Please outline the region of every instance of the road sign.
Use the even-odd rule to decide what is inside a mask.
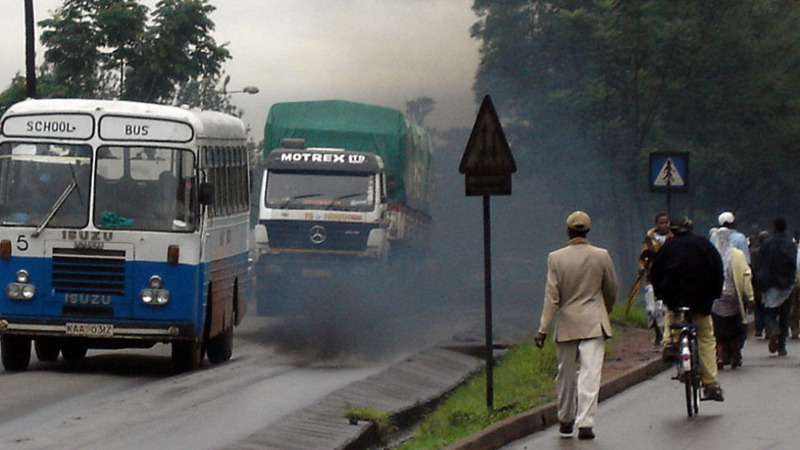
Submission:
[[[511,174],[516,172],[516,165],[490,97],[487,94],[484,98],[460,163],[459,172],[465,174],[466,196],[489,195],[511,195]]]
[[[658,192],[687,192],[689,184],[689,152],[656,152],[650,154],[649,186],[651,191]]]

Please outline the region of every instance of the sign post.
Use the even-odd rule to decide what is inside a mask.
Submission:
[[[649,183],[650,191],[655,192],[663,192],[667,194],[667,201],[666,212],[671,218],[671,194],[674,192],[688,192],[689,168],[689,152],[655,152],[650,154],[649,173]]]
[[[494,364],[493,351],[491,258],[491,236],[490,195],[511,195],[511,174],[516,172],[516,166],[505,136],[490,97],[486,95],[483,100],[460,163],[459,172],[465,175],[466,196],[483,196],[484,253],[485,341],[486,365],[486,400],[488,409],[493,411],[493,368]]]

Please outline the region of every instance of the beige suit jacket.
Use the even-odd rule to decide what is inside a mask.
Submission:
[[[607,250],[593,246],[584,238],[577,238],[570,240],[567,246],[548,255],[548,269],[543,310],[541,316],[539,332],[548,334],[555,324],[554,338],[556,342],[612,336],[612,330],[608,314],[612,309],[618,295],[618,284],[613,263]]]

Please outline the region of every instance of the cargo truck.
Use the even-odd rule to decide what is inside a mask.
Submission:
[[[271,106],[265,127],[264,149],[258,207],[258,222],[255,227],[256,242],[259,254],[256,275],[261,295],[257,304],[262,315],[279,310],[303,309],[298,288],[320,279],[349,280],[353,277],[400,277],[411,268],[424,268],[424,257],[430,242],[433,191],[432,144],[429,134],[421,127],[408,120],[400,111],[380,106],[337,100],[281,103]],[[285,308],[287,302],[298,307]]]

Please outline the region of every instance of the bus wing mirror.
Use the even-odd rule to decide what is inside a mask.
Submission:
[[[213,187],[211,183],[203,182],[205,183],[200,183],[199,188],[199,201],[201,205],[211,205],[213,202]]]

